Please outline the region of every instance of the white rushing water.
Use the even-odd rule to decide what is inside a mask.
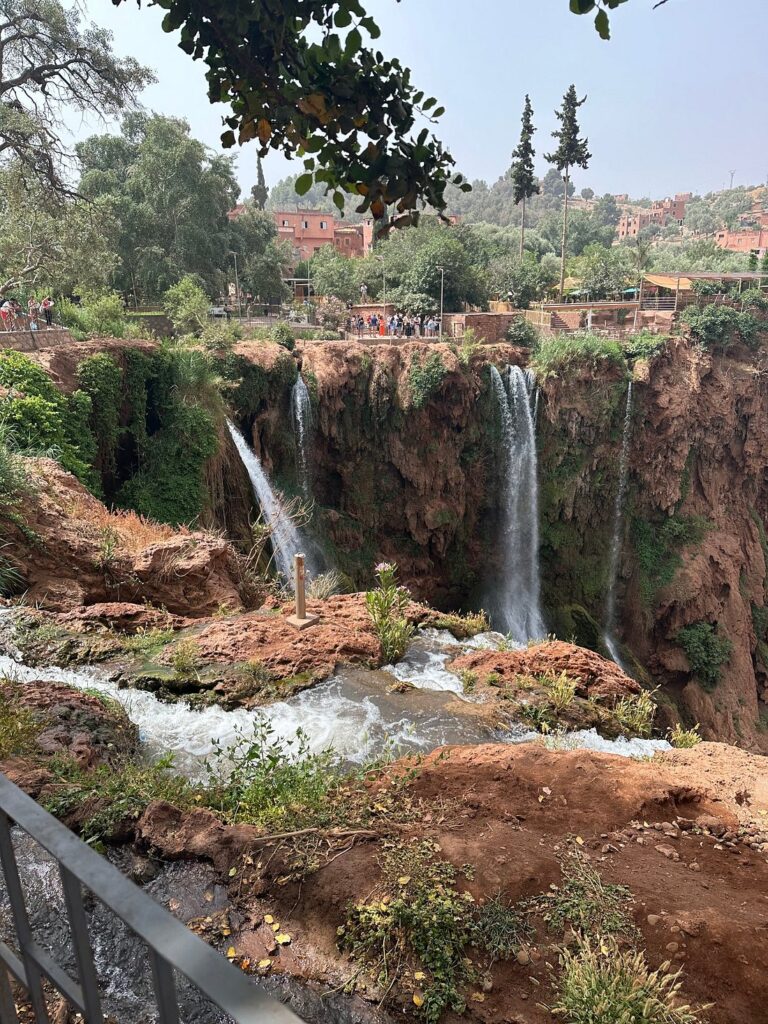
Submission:
[[[618,645],[615,639],[616,615],[616,594],[622,537],[623,515],[628,482],[629,454],[631,439],[633,387],[631,379],[628,384],[619,468],[618,487],[614,503],[613,522],[609,562],[609,572],[604,619],[604,628],[603,641],[612,659],[621,669],[626,670],[618,651]]]
[[[508,633],[518,642],[543,636],[545,631],[540,605],[537,453],[534,422],[531,407],[531,388],[535,382],[532,374],[524,373],[518,365],[508,367],[506,385],[497,369],[491,365],[491,381],[499,412],[502,432],[503,484],[502,492],[503,510],[500,543],[502,550],[502,575],[495,585],[492,600],[492,615],[494,626]]]
[[[291,398],[291,405],[296,446],[296,458],[299,480],[303,495],[308,501],[311,497],[310,456],[309,450],[311,441],[312,421],[311,401],[308,389],[300,373],[292,389]]]
[[[311,578],[318,574],[307,541],[295,525],[278,495],[274,492],[259,459],[247,443],[243,435],[231,421],[227,420],[228,429],[248,474],[253,490],[263,514],[265,522],[271,529],[271,539],[276,564],[279,571],[290,585],[293,579],[293,559],[295,554],[303,552],[306,556],[306,565],[307,573]]]

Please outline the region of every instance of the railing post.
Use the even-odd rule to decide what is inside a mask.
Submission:
[[[18,1024],[18,1015],[17,1015],[8,973],[4,966],[0,964],[0,1020],[5,1024]]]
[[[11,836],[10,822],[6,813],[0,810],[0,857],[20,951],[26,974],[27,988],[35,1019],[36,1024],[50,1024],[41,984],[42,978],[38,965],[30,951],[33,939],[30,923],[28,918]]]
[[[295,614],[288,617],[287,622],[301,631],[319,621],[319,615],[306,613],[306,594],[305,589],[306,581],[305,558],[304,554],[294,554],[295,608]]]
[[[153,949],[148,949],[149,953],[160,1024],[179,1024],[178,1007],[176,995],[176,987],[172,967]]]
[[[99,987],[82,899],[82,889],[78,880],[67,870],[63,864],[59,863],[59,869],[75,954],[77,959],[79,979],[83,995],[87,1024],[103,1024]]]

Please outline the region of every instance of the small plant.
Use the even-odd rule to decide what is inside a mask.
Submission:
[[[720,680],[722,666],[729,662],[732,652],[732,644],[729,638],[718,634],[716,626],[708,622],[700,621],[684,627],[676,634],[676,641],[684,650],[693,674],[699,678],[705,689],[713,689]]]
[[[684,729],[682,725],[678,721],[672,729],[668,730],[668,740],[673,747],[682,749],[689,748],[693,748],[701,742],[702,738],[699,732],[699,726],[697,722],[691,729]]]
[[[23,586],[23,578],[18,568],[4,555],[0,554],[0,596],[6,597],[18,593]],[[0,552],[9,545],[4,544],[0,546]]]
[[[570,1024],[703,1024],[701,1013],[706,1007],[695,1009],[681,1002],[681,970],[671,971],[669,963],[665,963],[656,971],[651,971],[643,953],[621,948],[611,936],[583,937],[575,951],[565,948],[560,955],[561,974],[556,983],[556,1001],[550,1012]]]
[[[135,634],[121,638],[121,645],[127,653],[140,657],[150,658],[159,652],[161,648],[173,640],[174,633],[172,629],[163,630],[158,628],[147,629],[142,627]]]
[[[465,330],[458,353],[458,359],[463,366],[469,366],[472,358],[481,347],[481,342],[477,337],[475,332],[471,327]]]
[[[604,362],[625,366],[625,359],[621,346],[617,341],[590,334],[571,334],[564,336],[557,336],[541,340],[531,362],[532,367],[541,377],[556,376],[583,366],[595,369]]]
[[[492,671],[487,673],[484,680],[486,686],[498,688],[502,687],[504,681],[502,675],[496,671]]]
[[[180,680],[186,680],[196,676],[199,664],[199,647],[196,641],[190,638],[179,640],[173,649],[171,656],[171,662],[176,678]]]
[[[246,683],[256,688],[260,688],[271,684],[274,680],[273,672],[261,661],[253,659],[248,661],[241,667],[240,672],[241,679]]]
[[[499,960],[507,960],[518,952],[521,946],[532,937],[533,931],[524,914],[504,901],[500,895],[488,900],[477,909],[473,944],[487,953],[490,957],[492,963]]]
[[[656,709],[651,693],[642,690],[639,694],[630,695],[622,698],[614,705],[613,713],[618,724],[626,733],[632,736],[646,737],[650,736]]]
[[[394,565],[387,563],[380,563],[375,570],[378,582],[377,589],[366,593],[366,605],[376,634],[381,644],[383,663],[388,664],[396,662],[404,655],[414,635],[414,626],[407,620],[406,613],[410,600],[410,594],[407,589],[397,584],[397,570]]]
[[[418,986],[412,994],[412,999],[422,1018],[430,1024],[436,1024],[443,1012],[449,1009],[461,1014],[467,1005],[460,989],[475,978],[475,970],[463,952],[475,936],[474,903],[471,893],[459,893],[455,886],[457,871],[451,864],[438,858],[439,848],[431,841],[419,841],[391,846],[382,858],[383,891],[350,908],[346,924],[341,931],[340,944],[371,970],[378,986],[387,993],[396,983],[404,981],[410,964],[419,967],[412,976]]]
[[[347,578],[337,570],[333,569],[315,577],[311,580],[307,589],[307,596],[313,600],[324,600],[341,593],[347,592],[348,582]]]
[[[537,731],[546,734],[550,732],[554,723],[551,709],[540,705],[528,703],[519,703],[516,708],[516,712],[521,721]]]
[[[328,795],[342,777],[341,762],[331,747],[316,753],[311,752],[308,737],[299,729],[293,738],[284,739],[277,736],[268,721],[256,720],[250,737],[239,733],[234,748],[224,747],[214,740],[214,752],[206,763],[209,779],[206,801],[229,821],[247,823],[271,829],[286,830],[322,825],[331,822],[335,809]]]
[[[427,623],[435,628],[448,630],[455,638],[460,640],[473,637],[480,633],[489,631],[490,625],[486,612],[482,611],[476,612],[470,612],[465,614],[453,613],[440,613],[430,618]]]
[[[462,669],[459,673],[459,677],[462,683],[464,694],[470,694],[474,692],[476,688],[478,680],[477,672],[467,669]]]
[[[564,670],[557,676],[550,672],[540,678],[545,688],[550,702],[558,713],[562,712],[572,705],[576,695],[578,681],[570,678]]]
[[[20,691],[16,684],[6,679],[0,679],[0,759],[29,754],[35,750],[35,740],[43,728],[30,711],[20,705]]]
[[[520,645],[513,637],[511,633],[504,636],[498,641],[496,649],[500,652],[506,652],[519,649]]]
[[[558,933],[563,933],[567,926],[582,934],[621,935],[630,938],[635,938],[636,930],[628,909],[632,901],[632,893],[625,887],[604,882],[600,874],[591,865],[584,853],[574,846],[566,855],[561,864],[562,880],[560,886],[529,901],[529,909],[540,912],[551,929]]]
[[[116,531],[110,527],[105,527],[100,530],[99,547],[96,563],[101,570],[106,572],[112,565],[116,559],[120,539]]]

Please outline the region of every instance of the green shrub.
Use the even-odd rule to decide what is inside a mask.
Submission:
[[[472,694],[476,689],[478,678],[477,672],[467,669],[461,669],[459,672],[459,677],[465,694]]]
[[[523,347],[532,348],[536,346],[539,342],[539,335],[534,325],[523,316],[519,316],[511,321],[505,332],[505,339],[511,344]]]
[[[689,327],[691,335],[705,348],[726,347],[738,339],[749,347],[755,347],[759,340],[760,323],[751,312],[738,310],[730,306],[711,304],[703,307],[688,306],[681,315],[681,321]]]
[[[665,347],[669,339],[669,335],[657,334],[645,330],[632,335],[625,341],[623,346],[625,354],[631,360],[651,359]]]
[[[689,1005],[683,1005],[680,997],[681,971],[670,971],[668,962],[657,971],[650,971],[643,953],[623,948],[611,937],[598,935],[592,938],[583,936],[575,950],[564,948],[560,956],[561,973],[556,983],[556,1002],[550,1009],[555,1016],[563,1018],[567,1024],[703,1024],[704,1018]]]
[[[460,363],[465,367],[469,366],[472,358],[481,348],[481,343],[473,329],[467,328],[462,337],[461,345],[457,353]]]
[[[658,592],[672,582],[682,562],[681,549],[700,543],[707,530],[711,528],[711,524],[701,516],[683,516],[675,514],[658,524],[635,517],[632,521],[631,535],[640,570],[640,590],[645,604],[650,608],[654,605]]]
[[[366,592],[366,606],[382,650],[382,663],[389,664],[396,662],[403,656],[409,645],[414,634],[414,626],[407,620],[406,613],[410,600],[410,595],[407,589],[397,584],[397,567],[386,562],[377,565],[375,571],[378,581],[377,590]]]
[[[211,304],[208,296],[201,286],[200,279],[194,275],[186,275],[179,282],[168,289],[163,296],[162,302],[163,310],[172,323],[178,335],[190,335],[199,336],[209,323],[209,312]]]
[[[541,339],[531,362],[532,368],[542,377],[555,376],[580,367],[598,369],[601,363],[605,362],[622,367],[626,364],[621,346],[617,341],[590,334],[573,334]]]
[[[702,738],[699,732],[699,728],[698,724],[694,725],[691,729],[685,729],[680,723],[676,723],[673,729],[668,730],[667,737],[669,742],[673,747],[682,749],[693,748],[701,742]]]
[[[205,802],[231,822],[247,823],[273,831],[287,831],[291,829],[318,826],[331,820],[334,811],[328,795],[343,776],[341,761],[331,747],[315,754],[311,750],[307,736],[300,729],[292,739],[278,738],[268,721],[256,720],[250,738],[239,733],[234,747],[222,747],[216,740],[214,753],[207,763],[209,778]]]
[[[447,371],[439,352],[432,351],[422,365],[421,358],[418,353],[414,353],[408,373],[408,381],[413,407],[417,409],[421,408],[425,403],[439,388]]]
[[[19,705],[20,695],[18,685],[7,679],[0,679],[0,760],[15,756],[30,755],[36,751],[36,739],[43,727],[29,710]]]
[[[739,297],[744,309],[753,310],[764,312],[768,311],[768,292],[758,288],[751,288],[742,292]]]
[[[178,641],[171,652],[171,662],[176,679],[185,680],[196,677],[200,659],[199,645],[193,638],[185,638]]]
[[[732,643],[728,637],[719,635],[716,626],[707,622],[701,621],[684,627],[678,631],[675,640],[684,650],[692,672],[699,679],[706,689],[713,689],[720,680],[722,666],[729,661],[732,653]]]
[[[524,914],[504,901],[499,895],[488,900],[476,910],[473,940],[473,945],[487,953],[492,963],[499,960],[507,960],[518,953],[522,945],[533,937],[533,931]]]
[[[623,697],[614,705],[613,713],[622,731],[630,736],[646,737],[650,736],[656,711],[656,706],[650,693],[642,690],[640,693]]]
[[[561,883],[549,891],[529,901],[528,908],[541,914],[550,928],[561,935],[569,925],[577,933],[587,934],[619,935],[632,939],[637,933],[630,912],[632,893],[624,886],[606,883],[580,850],[574,845],[561,861]]]
[[[271,337],[273,341],[287,349],[288,351],[292,351],[295,347],[295,332],[292,326],[287,323],[277,323],[271,330]]]
[[[126,312],[122,298],[116,293],[112,292],[100,295],[86,295],[78,305],[65,298],[60,299],[57,304],[58,319],[78,341],[92,336],[122,338],[130,334]]]
[[[451,864],[437,857],[438,847],[429,840],[391,847],[382,858],[384,892],[350,908],[340,945],[352,953],[355,959],[368,966],[378,986],[386,992],[404,978],[408,963],[415,961],[422,969],[412,975],[419,986],[413,993],[412,999],[422,1018],[430,1024],[436,1024],[445,1010],[463,1013],[466,1004],[461,988],[475,978],[475,969],[463,953],[475,935],[473,898],[468,892],[460,893],[455,886],[457,873]]]
[[[113,470],[115,466],[115,452],[118,440],[120,411],[123,400],[123,374],[113,358],[105,353],[97,353],[81,361],[76,369],[81,391],[90,398],[90,427],[97,440],[100,460],[102,469]]]
[[[558,675],[548,673],[539,678],[547,692],[547,696],[555,711],[559,713],[565,711],[572,705],[576,695],[578,681],[570,677],[563,671]]]

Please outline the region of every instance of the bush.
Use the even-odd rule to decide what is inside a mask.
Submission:
[[[739,297],[741,301],[743,308],[749,310],[758,310],[762,312],[768,311],[768,293],[759,288],[751,288],[742,292]]]
[[[691,305],[682,312],[681,321],[688,325],[691,334],[705,349],[714,348],[724,348],[739,340],[749,347],[756,347],[761,324],[752,313],[738,310],[730,306],[710,304],[700,308]]]
[[[532,367],[541,377],[556,376],[564,372],[581,367],[588,367],[596,370],[602,362],[606,362],[623,367],[625,363],[624,355],[620,344],[616,341],[589,334],[573,334],[541,339],[531,362]]]
[[[77,340],[83,340],[91,336],[104,337],[125,338],[130,332],[123,300],[119,294],[112,292],[101,295],[89,295],[84,297],[80,304],[76,304],[65,298],[60,299],[57,304],[58,318]]]
[[[18,685],[6,679],[0,679],[0,760],[15,756],[28,756],[36,751],[36,740],[43,727],[28,709],[19,706],[20,693]]]
[[[421,408],[429,398],[440,386],[444,377],[447,372],[439,352],[432,352],[422,365],[419,354],[414,354],[408,374],[408,381],[413,407],[417,409]]]
[[[532,348],[536,346],[539,341],[539,335],[534,325],[523,316],[519,316],[510,323],[505,333],[505,339],[512,344],[524,347]]]
[[[173,324],[175,331],[180,335],[192,335],[199,336],[209,323],[210,300],[196,276],[187,275],[166,291],[162,300],[163,310]]]
[[[293,328],[287,323],[277,323],[271,330],[271,337],[273,341],[287,349],[288,351],[292,351],[295,347],[295,333]]]
[[[410,601],[410,595],[407,589],[397,584],[397,568],[389,563],[380,563],[375,570],[379,585],[377,589],[366,593],[366,605],[376,634],[381,644],[383,664],[390,664],[399,660],[404,654],[414,634],[414,627],[407,619],[405,613]]]
[[[652,607],[660,590],[670,584],[682,562],[681,552],[684,547],[699,544],[711,524],[701,516],[681,516],[676,514],[667,518],[660,525],[636,517],[632,522],[631,534],[640,570],[640,591],[646,605]]]
[[[102,471],[106,469],[113,470],[115,465],[115,454],[119,433],[119,416],[123,398],[123,374],[113,358],[105,353],[97,353],[81,361],[77,368],[77,376],[81,389],[90,399],[91,404],[90,417],[91,430],[97,439]]]
[[[669,339],[668,335],[655,334],[649,331],[642,331],[629,337],[624,344],[625,355],[632,360],[643,359],[651,359],[665,347]]]
[[[529,901],[529,909],[542,915],[549,927],[558,934],[563,934],[569,925],[575,932],[587,934],[619,935],[632,939],[637,933],[630,912],[632,893],[624,886],[607,883],[579,849],[573,846],[561,862],[561,883],[549,891]]]
[[[667,738],[669,742],[673,747],[682,749],[689,748],[693,748],[701,742],[702,738],[698,730],[699,728],[698,724],[694,725],[691,729],[686,730],[680,723],[676,723],[673,729],[668,730]]]
[[[718,635],[716,625],[702,621],[685,626],[677,633],[675,640],[684,650],[693,674],[698,677],[706,689],[713,689],[720,680],[722,666],[729,661],[732,653],[732,643],[728,637]]]
[[[668,963],[651,973],[643,953],[621,948],[614,938],[597,935],[593,939],[582,936],[575,951],[564,948],[560,956],[561,975],[556,984],[556,1003],[551,1009],[554,1015],[564,1018],[567,1024],[700,1024],[703,1020],[697,1011],[680,1001],[681,970],[670,972]]]
[[[311,752],[308,739],[301,729],[293,739],[283,739],[275,736],[274,729],[267,721],[256,720],[250,738],[238,733],[236,746],[225,748],[218,744],[207,764],[209,783],[206,803],[223,814],[227,821],[252,824],[271,830],[285,831],[292,827],[308,827],[326,822],[332,812],[327,796],[342,777],[341,761],[331,747],[317,753]]]
[[[651,732],[656,710],[656,706],[650,693],[643,691],[641,693],[621,698],[614,706],[613,712],[617,722],[624,732],[631,736],[648,737]]]

